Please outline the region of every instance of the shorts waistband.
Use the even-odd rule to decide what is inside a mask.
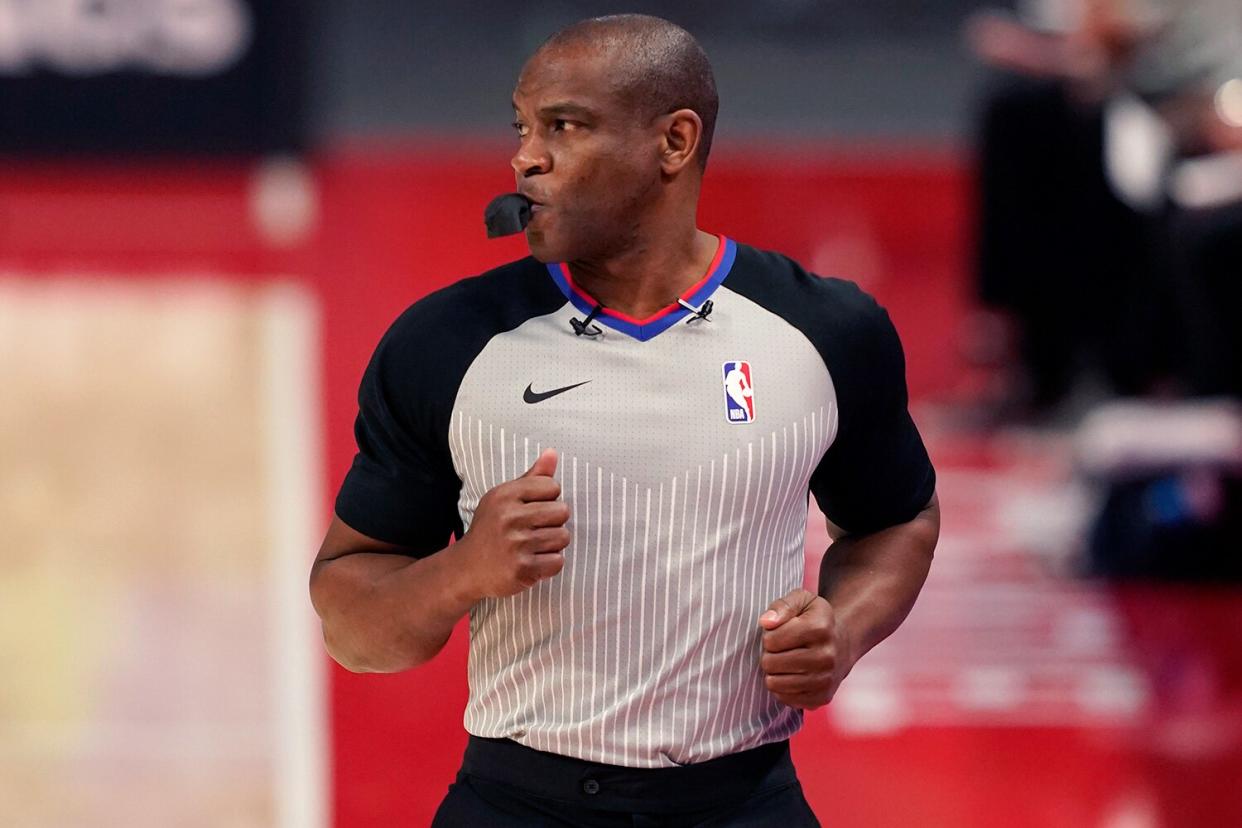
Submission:
[[[534,749],[507,738],[481,737],[469,734],[461,771],[488,781],[507,785],[537,796],[576,803],[603,810],[640,810],[658,802],[664,811],[690,810],[747,798],[763,791],[797,782],[787,739],[691,765],[655,768],[635,768],[598,763]]]

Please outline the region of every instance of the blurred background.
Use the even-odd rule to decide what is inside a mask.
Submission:
[[[808,798],[826,826],[1242,826],[1242,408],[1242,5],[1235,0],[874,0],[432,3],[387,0],[0,0],[0,675],[0,824],[16,826],[365,826],[427,824],[461,761],[467,642],[464,623],[435,662],[401,676],[349,675],[325,657],[305,580],[351,456],[357,382],[381,333],[401,310],[428,291],[527,253],[521,239],[485,240],[481,207],[512,184],[509,94],[524,59],[554,29],[583,17],[626,10],[661,14],[698,35],[714,64],[723,106],[701,206],[701,227],[791,255],[818,273],[856,280],[888,308],[905,342],[912,411],[939,471],[944,526],[930,580],[905,626],[857,665],[832,705],[810,714],[792,746]],[[829,540],[813,502],[807,537],[809,581]]]

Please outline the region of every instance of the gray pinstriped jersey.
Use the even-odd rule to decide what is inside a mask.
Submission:
[[[557,575],[516,596],[482,601],[471,614],[470,694],[465,728],[476,735],[509,737],[538,749],[631,767],[692,763],[790,736],[801,724],[800,712],[777,701],[762,684],[759,616],[771,601],[803,583],[808,480],[836,430],[835,396],[821,357],[799,332],[746,298],[720,287],[710,320],[677,325],[645,343],[605,327],[601,337],[565,343],[560,335],[579,312],[570,305],[493,338],[466,374],[454,410],[450,446],[463,487],[459,508],[466,527],[483,492],[524,472],[544,445],[561,453],[556,475],[572,514],[565,568]],[[745,360],[751,366],[755,419],[744,424],[727,421],[722,363]],[[522,401],[523,388],[553,389],[585,380],[589,383],[533,405]]]

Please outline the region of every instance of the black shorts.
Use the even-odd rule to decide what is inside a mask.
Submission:
[[[462,766],[434,818],[432,828],[460,828],[524,826],[644,826],[714,828],[753,826],[757,828],[819,828],[820,824],[805,799],[790,756],[788,739],[700,763],[670,768],[631,768],[597,763],[532,749],[509,739],[469,736]]]

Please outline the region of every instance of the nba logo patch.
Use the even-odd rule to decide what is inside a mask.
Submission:
[[[723,363],[723,383],[725,395],[726,420],[731,423],[752,423],[755,418],[754,395],[750,364],[746,361],[728,361]]]

